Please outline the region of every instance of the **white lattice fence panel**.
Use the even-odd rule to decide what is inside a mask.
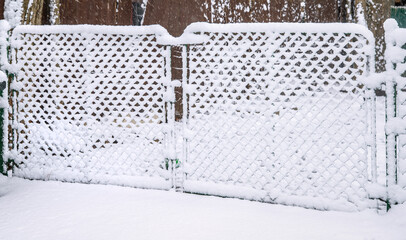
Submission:
[[[195,24],[186,31],[210,38],[203,45],[191,46],[188,55],[189,80],[184,82],[185,96],[186,137],[184,186],[186,191],[236,197],[319,208],[360,209],[370,205],[365,187],[369,179],[369,162],[367,141],[370,137],[365,87],[360,81],[369,71],[369,56],[373,51],[370,32],[356,25],[328,25],[320,26],[301,24],[255,24],[217,25]]]
[[[387,114],[388,121],[387,125],[388,143],[388,184],[391,186],[395,184],[406,190],[406,29],[399,29],[395,20],[392,19],[385,23],[386,33],[387,50],[386,54],[387,62],[387,95],[388,100],[387,105]],[[405,202],[406,198],[403,197],[398,199],[391,199],[395,201]],[[397,150],[395,147],[394,136],[399,134],[397,141]],[[396,91],[393,91],[393,84],[396,84]],[[396,162],[395,155],[396,149],[398,153]],[[400,196],[400,194],[396,194],[392,197]]]
[[[17,49],[14,57],[19,70],[14,86],[18,91],[15,95],[14,110],[15,122],[14,156],[17,166],[14,174],[27,178],[120,184],[134,186],[160,188],[170,188],[170,174],[165,165],[165,161],[168,144],[167,134],[170,129],[165,99],[166,83],[165,66],[169,51],[156,43],[157,36],[167,34],[165,30],[158,27],[89,27],[83,26],[41,27],[25,26],[14,29],[14,39]]]

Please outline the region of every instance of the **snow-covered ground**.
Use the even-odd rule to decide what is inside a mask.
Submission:
[[[320,211],[232,199],[185,194],[165,191],[145,190],[113,186],[75,184],[56,182],[29,181],[17,178],[0,177],[0,240],[56,240],[73,239],[77,240],[106,239],[214,239],[277,239],[368,240],[406,240],[406,205],[396,206],[388,213],[381,215],[372,210],[355,213],[349,213],[329,211]]]

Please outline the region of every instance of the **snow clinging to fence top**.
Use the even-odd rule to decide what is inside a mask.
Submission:
[[[11,128],[8,158],[14,162],[14,175],[26,178],[78,182],[114,184],[147,188],[168,189],[173,188],[187,192],[232,197],[313,208],[353,211],[377,206],[385,196],[386,187],[377,185],[375,102],[374,89],[384,82],[382,76],[374,73],[374,37],[364,26],[353,24],[296,24],[292,23],[224,24],[195,23],[189,26],[180,38],[174,38],[161,26],[121,27],[103,26],[17,26],[9,41],[5,31],[0,32],[0,47],[11,45],[10,57],[2,52],[2,69],[16,74],[10,86],[12,103],[9,107],[12,121],[5,124]],[[404,154],[401,148],[398,160],[395,152],[396,136],[402,132],[398,123],[403,124],[404,96],[400,92],[396,99],[387,98],[394,108],[388,108],[388,166],[390,187],[405,187]],[[403,31],[393,28],[387,38],[390,43],[387,58],[391,59],[391,78],[386,82],[388,95],[396,93],[395,84],[404,86],[404,51],[400,47],[406,43]],[[174,45],[182,47],[182,79],[172,80],[171,50]],[[183,120],[179,123],[175,122],[175,87],[182,87]],[[396,168],[402,174],[396,179]]]

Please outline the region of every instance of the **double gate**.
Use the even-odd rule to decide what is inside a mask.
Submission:
[[[7,156],[15,162],[14,175],[32,179],[50,179],[66,181],[114,184],[147,188],[169,189],[174,187],[182,191],[302,206],[311,208],[352,210],[375,206],[378,202],[367,192],[368,185],[376,183],[375,97],[365,83],[373,65],[373,35],[361,26],[349,24],[249,24],[219,25],[197,23],[188,27],[180,41],[169,36],[165,29],[158,26],[140,27],[62,26],[20,26],[13,30],[10,55],[16,75],[10,86],[10,150]],[[183,91],[183,117],[181,122],[174,121],[174,88],[180,81],[171,81],[171,44],[182,43],[183,77],[181,84]]]

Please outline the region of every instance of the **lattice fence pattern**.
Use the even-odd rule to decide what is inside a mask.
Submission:
[[[12,135],[8,157],[15,161],[14,175],[27,178],[114,184],[148,188],[168,189],[172,187],[190,192],[240,198],[322,209],[357,210],[377,205],[366,186],[376,178],[374,130],[374,101],[372,91],[365,86],[373,63],[373,35],[360,25],[344,24],[243,24],[223,25],[199,23],[190,25],[181,39],[174,39],[161,27],[20,26],[13,30],[11,58],[16,77],[10,87],[13,93],[10,111]],[[174,87],[180,82],[171,80],[171,45],[183,45],[183,124],[174,123]]]
[[[13,86],[15,90],[13,107],[14,115],[13,127],[14,131],[13,156],[17,165],[14,175],[36,179],[51,179],[80,182],[109,183],[142,187],[167,189],[171,187],[170,178],[171,174],[166,165],[166,155],[170,139],[168,135],[173,129],[169,123],[171,116],[165,96],[168,89],[168,78],[165,68],[168,61],[169,49],[157,44],[157,37],[168,33],[160,27],[102,27],[72,26],[46,27],[22,26],[15,28],[13,38],[15,49],[13,58],[19,71]]]
[[[218,25],[194,24],[186,32],[208,37],[208,41],[201,45],[191,46],[188,51],[184,50],[184,57],[188,62],[189,75],[184,77],[184,115],[185,121],[184,187],[184,191],[235,197],[318,208],[361,209],[372,203],[368,198],[366,186],[370,178],[371,149],[368,145],[371,132],[369,127],[366,88],[360,81],[368,75],[373,43],[370,33],[355,25],[347,25],[345,31],[332,25],[316,28],[311,25],[269,24]]]
[[[387,132],[388,136],[388,156],[389,170],[388,168],[389,177],[388,181],[389,185],[395,184],[406,190],[406,29],[401,29],[397,27],[396,21],[392,19],[385,23],[387,26],[386,32],[387,50],[386,54],[387,62],[387,81],[388,95],[387,110],[389,129],[398,132]],[[392,142],[394,140],[396,134],[400,134],[398,136],[397,142]],[[389,26],[394,23],[396,25],[392,28]],[[405,201],[406,199],[399,199],[399,201]],[[397,150],[397,159],[395,159],[396,153]],[[395,92],[393,90],[395,84]]]

